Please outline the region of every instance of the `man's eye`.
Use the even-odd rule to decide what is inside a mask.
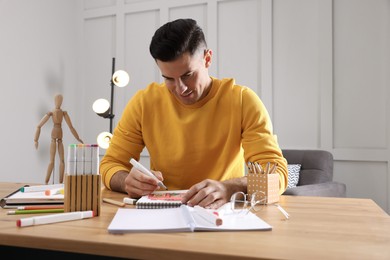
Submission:
[[[191,73],[189,74],[184,75],[183,74],[182,79],[186,79],[192,76],[194,74]]]

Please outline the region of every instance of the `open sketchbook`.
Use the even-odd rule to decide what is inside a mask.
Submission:
[[[224,212],[221,216],[223,223],[218,226],[207,221],[203,218],[191,207],[182,204],[180,207],[161,209],[133,209],[119,208],[108,228],[109,233],[149,232],[183,232],[206,231],[238,231],[261,230],[271,230],[272,227],[254,214],[250,212],[242,214],[243,213]]]

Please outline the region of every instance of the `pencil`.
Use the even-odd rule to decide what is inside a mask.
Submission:
[[[7,214],[8,215],[28,214],[33,214],[50,213],[63,213],[64,211],[63,207],[62,209],[44,209],[26,210],[18,210],[8,211]]]
[[[117,201],[112,199],[104,198],[103,197],[103,202],[104,202],[118,206],[122,207],[126,205],[125,204],[124,202]]]
[[[64,209],[64,205],[37,205],[33,206],[18,206],[17,209],[20,210],[35,210],[42,209],[40,210],[45,209]]]

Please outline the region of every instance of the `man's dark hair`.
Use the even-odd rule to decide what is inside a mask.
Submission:
[[[208,48],[205,39],[204,34],[202,30],[197,24],[195,20],[191,19],[178,19],[173,21],[169,22],[162,26],[157,30],[152,38],[149,48],[152,56],[155,60],[159,60],[165,62],[169,61],[173,61],[183,54],[183,53],[188,52],[192,55],[201,47]]]

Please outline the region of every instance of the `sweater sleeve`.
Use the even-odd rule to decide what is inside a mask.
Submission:
[[[110,182],[113,175],[120,170],[128,171],[129,172],[131,168],[131,164],[129,163],[130,157],[139,160],[140,154],[145,146],[142,137],[140,118],[142,118],[142,91],[139,91],[127,104],[123,112],[122,116],[114,130],[114,133],[110,145],[105,154],[100,164],[100,173],[102,176],[103,183],[107,189],[111,189]]]
[[[288,175],[287,168],[287,162],[283,155],[281,150],[274,135],[272,123],[267,110],[263,103],[253,90],[244,87],[242,95],[242,145],[243,145],[245,161],[258,162],[264,167],[269,162],[278,164],[278,170],[280,187],[279,191],[280,195],[284,192],[287,186]]]

